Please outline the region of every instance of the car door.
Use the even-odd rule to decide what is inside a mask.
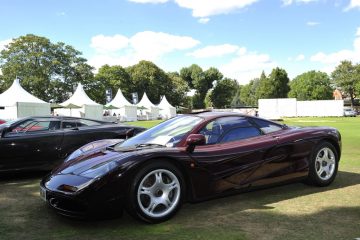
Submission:
[[[90,142],[106,138],[110,138],[108,134],[101,128],[101,123],[94,121],[86,119],[64,119],[61,124],[64,132],[64,141],[62,147],[62,154],[64,158],[80,147]]]
[[[268,156],[269,151],[276,147],[277,139],[272,136],[263,134],[259,128],[255,126],[244,117],[223,117],[208,123],[199,133],[204,134],[207,142],[207,145],[197,146],[191,156],[194,160],[197,166],[208,173],[203,179],[204,183],[209,188],[203,188],[204,195],[208,191],[213,191],[213,194],[221,193],[237,189],[246,188],[256,179],[262,175],[255,176],[256,170],[259,169],[264,162],[269,161]]]
[[[56,164],[56,162],[59,158],[59,151],[63,137],[63,133],[60,129],[60,121],[56,120],[44,119],[46,120],[29,119],[10,128],[8,132],[1,138],[1,155],[0,168],[1,170],[32,169],[49,169]]]

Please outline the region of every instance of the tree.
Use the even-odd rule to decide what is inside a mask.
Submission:
[[[206,95],[204,102],[205,103],[205,107],[208,108],[214,107],[212,100],[212,98],[213,90],[209,90],[207,94]]]
[[[231,107],[235,108],[239,107],[243,107],[245,104],[240,97],[241,90],[243,86],[241,85],[239,85],[233,98],[231,102]]]
[[[276,67],[278,68],[273,69],[270,75],[269,74],[269,79],[273,87],[272,86],[272,91],[273,91],[271,95],[272,98],[286,98],[290,89],[289,88],[289,79],[286,71],[283,69]]]
[[[331,74],[333,80],[337,87],[338,87],[350,97],[352,108],[354,105],[354,100],[356,96],[356,88],[358,85],[360,81],[360,66],[359,64],[355,65],[353,65],[351,61],[342,61]]]
[[[288,95],[290,97],[296,98],[301,101],[308,100],[323,100],[332,99],[333,90],[330,85],[331,85],[330,78],[326,73],[318,71],[309,71],[298,76],[290,82],[290,91]]]
[[[274,86],[272,84],[271,80],[266,76],[264,71],[262,71],[262,73],[259,79],[254,79],[254,83],[252,85],[252,92],[254,95],[254,96],[256,103],[258,99],[262,99],[271,98],[273,94],[274,90],[273,91]],[[257,104],[258,103],[254,104],[257,105]]]
[[[99,83],[101,90],[101,95],[102,99],[105,99],[105,93],[106,89],[111,89],[114,97],[118,90],[120,88],[123,94],[123,95],[129,99],[130,99],[131,95],[131,94],[134,90],[134,85],[128,73],[122,66],[116,65],[113,66],[105,65],[99,69],[97,74],[95,76],[95,80]]]
[[[80,57],[81,53],[72,47],[61,42],[57,43],[52,43],[49,39],[31,34],[29,34],[15,39],[0,52],[0,67],[2,71],[2,80],[1,87],[4,89],[9,87],[15,78],[19,78],[23,87],[28,91],[38,97],[46,101],[53,100],[59,102],[64,101],[72,92],[77,83],[80,82],[84,84],[86,89],[88,85],[93,84],[93,76],[92,72],[93,68],[86,63],[86,59]]]
[[[225,78],[225,79],[217,81],[216,85],[213,89],[210,96],[213,106],[217,108],[225,108],[230,106],[231,102],[234,97],[239,86],[236,80]]]
[[[189,104],[189,100],[187,96],[187,92],[189,91],[189,87],[187,83],[180,77],[179,73],[175,72],[171,72],[167,74],[169,76],[171,83],[172,86],[169,92],[165,93],[166,96],[169,102],[174,106],[182,106],[191,108],[191,105]]]
[[[138,63],[125,69],[129,74],[132,81],[134,85],[134,90],[138,93],[140,98],[144,92],[146,92],[150,100],[155,104],[159,103],[161,95],[165,95],[168,97],[174,88],[173,83],[168,75],[161,69],[153,63],[149,61],[142,60]]]
[[[190,88],[196,89],[196,96],[193,102],[193,106],[196,108],[204,108],[205,106],[204,100],[209,89],[213,87],[214,82],[223,78],[223,74],[216,68],[212,67],[205,71],[202,70],[202,68],[195,64],[194,64],[189,67],[180,69],[180,76],[188,83]]]
[[[183,80],[187,82],[189,87],[192,89],[194,89],[194,80],[202,77],[203,71],[201,67],[195,64],[190,65],[192,66],[182,68],[180,71],[180,75],[183,79]]]

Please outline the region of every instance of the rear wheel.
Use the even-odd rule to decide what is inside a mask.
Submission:
[[[181,205],[185,186],[181,172],[175,167],[167,162],[159,161],[147,165],[137,173],[131,186],[128,202],[128,209],[130,214],[137,218],[150,223],[156,223],[164,221],[172,217],[177,212]]]
[[[308,183],[319,186],[326,186],[330,184],[335,178],[337,173],[338,167],[338,154],[335,148],[331,143],[327,142],[323,142],[316,147],[312,155],[310,166],[308,179]]]

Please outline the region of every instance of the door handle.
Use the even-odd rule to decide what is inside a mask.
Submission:
[[[278,136],[272,136],[273,138],[277,140],[281,138]]]

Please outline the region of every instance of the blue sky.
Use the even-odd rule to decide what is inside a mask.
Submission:
[[[180,70],[180,68],[195,63],[206,69],[211,66],[219,68],[225,76],[235,78],[241,83],[246,83],[253,78],[259,76],[263,69],[268,75],[273,67],[279,66],[286,69],[291,78],[305,71],[312,70],[321,70],[330,73],[339,62],[345,59],[360,63],[360,0],[181,0],[63,0],[2,0],[0,20],[0,50],[13,38],[30,33],[46,37],[55,42],[62,41],[83,52],[84,57],[88,59],[89,63],[97,68],[104,64],[128,66],[136,63],[142,59],[151,60],[166,71]]]

